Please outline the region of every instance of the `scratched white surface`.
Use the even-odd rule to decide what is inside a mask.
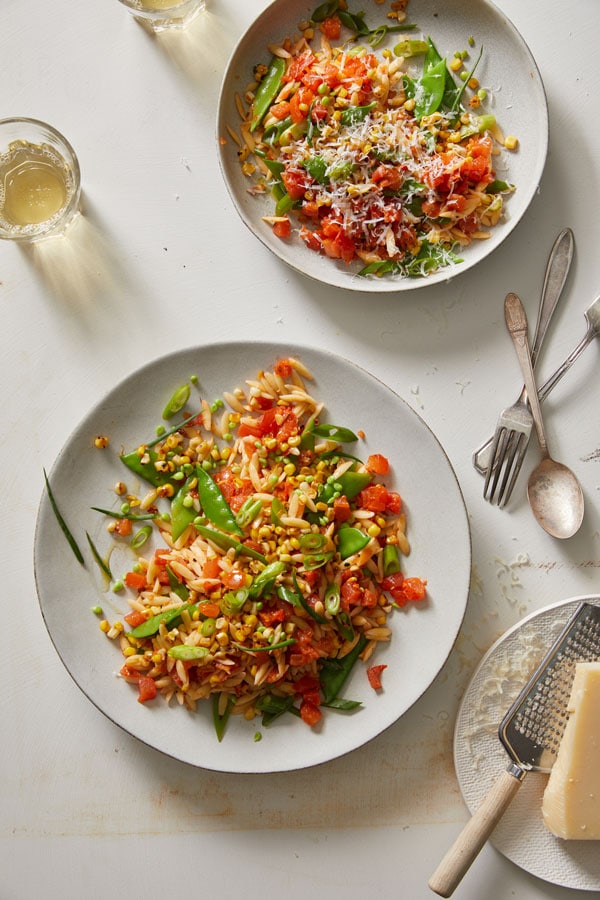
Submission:
[[[541,532],[527,509],[522,477],[517,496],[505,512],[485,505],[470,455],[521,386],[517,365],[503,322],[503,297],[509,289],[520,294],[533,320],[549,247],[563,226],[575,230],[576,260],[541,360],[540,376],[546,377],[585,333],[583,311],[600,288],[597,217],[600,177],[599,73],[593,41],[600,27],[598,0],[581,0],[567,8],[556,0],[499,0],[498,4],[521,31],[540,67],[550,106],[550,153],[539,192],[521,224],[488,261],[454,281],[396,297],[344,293],[316,285],[281,266],[247,231],[231,208],[216,162],[214,124],[220,77],[234,43],[265,5],[264,0],[208,0],[208,12],[180,41],[152,42],[115,0],[90,3],[4,0],[1,37],[2,115],[27,115],[48,120],[65,133],[78,151],[83,174],[85,217],[68,247],[41,246],[34,254],[7,243],[0,246],[1,369],[3,389],[2,470],[4,525],[0,556],[5,582],[1,605],[4,634],[0,806],[0,900],[123,898],[171,890],[258,899],[278,891],[291,900],[313,896],[428,898],[427,879],[467,817],[452,764],[452,730],[460,698],[480,657],[499,635],[527,612],[572,596],[598,591],[600,558],[600,438],[598,374],[600,347],[592,345],[545,405],[550,447],[581,477],[587,505],[584,527],[574,539],[561,544]],[[113,727],[78,691],[52,649],[38,610],[32,571],[32,539],[43,474],[84,412],[126,374],[156,356],[198,341],[240,339],[248,334],[274,341],[308,342],[356,360],[405,398],[426,420],[446,448],[464,492],[473,533],[473,578],[465,621],[452,656],[428,692],[398,723],[365,747],[323,767],[271,777],[221,776],[164,758]],[[454,895],[461,900],[478,900],[493,887],[494,900],[585,897],[529,876],[487,846]],[[533,468],[538,454],[532,441],[525,470]]]

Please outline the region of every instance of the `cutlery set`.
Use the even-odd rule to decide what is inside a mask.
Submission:
[[[517,401],[500,413],[493,436],[473,453],[473,467],[485,478],[483,493],[486,501],[503,508],[510,498],[522,466],[531,435],[535,428],[543,459],[528,479],[528,499],[537,521],[552,536],[564,539],[577,533],[583,519],[584,503],[581,488],[574,474],[565,466],[552,460],[548,452],[541,410],[541,404],[594,338],[600,334],[600,296],[584,312],[587,325],[586,333],[580,342],[542,386],[537,388],[534,374],[536,362],[550,322],[565,283],[573,256],[574,240],[572,231],[567,228],[562,231],[555,241],[548,260],[533,343],[529,346],[527,318],[520,299],[512,292],[505,298],[505,316],[507,328],[513,341],[525,382]]]

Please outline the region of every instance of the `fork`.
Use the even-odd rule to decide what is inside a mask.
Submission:
[[[566,227],[556,238],[549,255],[546,268],[532,347],[532,360],[534,368],[551,319],[563,289],[572,261],[574,249],[574,238],[572,230]],[[493,435],[472,454],[473,465],[480,474],[485,476],[489,468],[490,452],[495,435]],[[529,432],[531,433],[533,421],[526,399],[526,391],[524,386],[518,399],[513,406],[517,411],[516,413],[524,427],[529,414]],[[510,407],[503,411],[508,416]]]
[[[525,407],[530,419],[518,408],[515,414],[517,403],[501,413],[494,436],[484,488],[484,497],[492,503],[496,500],[497,506],[504,506],[510,497],[524,458],[531,432],[530,411]],[[594,338],[600,336],[600,296],[598,296],[583,313],[587,324],[585,335],[563,362],[538,390],[538,399],[542,403]],[[499,492],[495,492],[503,472]]]

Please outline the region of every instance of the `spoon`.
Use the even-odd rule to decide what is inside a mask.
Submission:
[[[549,455],[529,346],[527,317],[520,298],[515,293],[509,293],[505,300],[505,317],[508,330],[513,341],[524,379],[542,455],[542,459],[530,476],[527,489],[530,506],[538,522],[545,531],[556,538],[565,539],[574,535],[582,524],[584,510],[584,501],[581,486],[573,472],[563,464],[552,459]]]

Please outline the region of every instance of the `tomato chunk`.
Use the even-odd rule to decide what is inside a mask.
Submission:
[[[125,579],[125,583],[127,586],[139,591],[143,590],[146,586],[146,577],[144,574],[131,571],[126,574]]]
[[[372,666],[367,669],[367,675],[370,685],[374,690],[378,690],[382,688],[381,674],[388,666],[381,664]]]
[[[148,676],[140,676],[138,683],[138,692],[139,690],[138,702],[142,703],[155,698],[157,694],[157,688],[154,679]]]
[[[300,706],[300,714],[303,721],[311,727],[316,726],[322,717],[322,713],[320,709],[311,702],[307,700],[303,700]]]

